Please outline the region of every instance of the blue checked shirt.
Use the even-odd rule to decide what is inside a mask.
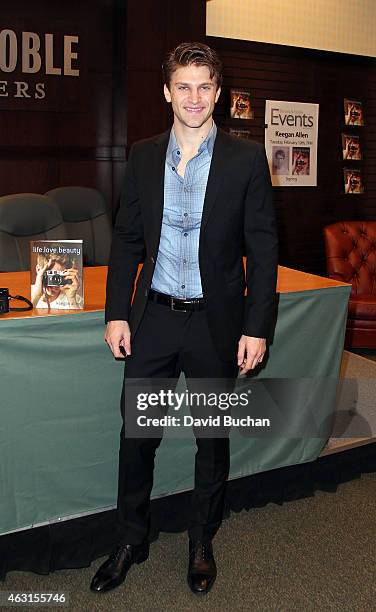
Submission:
[[[164,190],[164,205],[159,249],[151,286],[156,291],[182,299],[203,297],[198,257],[200,228],[205,195],[217,128],[215,123],[206,138],[201,144],[196,155],[187,163],[183,179],[176,170],[180,160],[181,153],[172,127],[166,155]]]

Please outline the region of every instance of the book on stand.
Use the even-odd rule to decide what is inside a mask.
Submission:
[[[251,99],[251,90],[235,89],[232,88],[230,91],[230,115],[232,119],[241,119],[250,120],[254,118],[254,114]]]
[[[83,263],[82,248],[83,240],[35,240],[30,242],[31,298],[34,308],[80,310],[84,308]]]

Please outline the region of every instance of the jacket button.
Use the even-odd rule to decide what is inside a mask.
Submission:
[[[145,290],[145,297],[149,297],[148,296],[149,291],[147,290]]]
[[[150,257],[151,263],[154,264],[155,262],[155,261],[154,257]]]

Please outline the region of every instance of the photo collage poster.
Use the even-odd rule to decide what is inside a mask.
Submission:
[[[319,104],[266,100],[265,115],[265,147],[270,169],[273,186],[283,186],[287,187],[302,186],[317,186],[317,149]]]

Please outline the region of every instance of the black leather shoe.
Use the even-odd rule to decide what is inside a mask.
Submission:
[[[120,545],[110,556],[107,561],[102,564],[93,578],[90,587],[93,592],[105,592],[118,586],[125,580],[128,571],[133,563],[139,564],[143,562],[148,558],[149,552],[149,544],[137,546],[129,545]]]
[[[197,542],[193,542],[189,541],[189,564],[187,580],[190,588],[193,593],[200,595],[206,594],[212,587],[216,579],[217,571],[213,554],[213,550],[211,542],[207,543]]]

